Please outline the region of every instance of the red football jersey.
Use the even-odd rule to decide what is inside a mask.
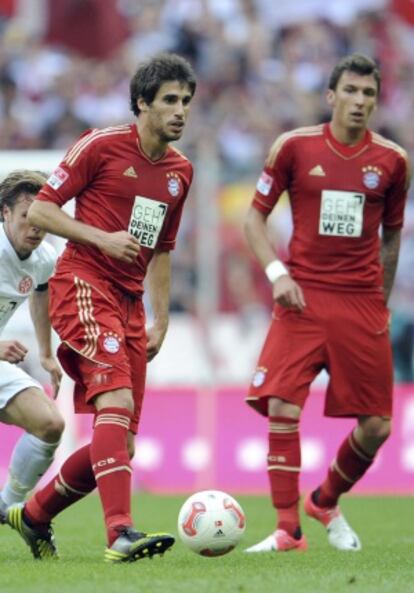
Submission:
[[[329,124],[302,128],[282,135],[271,148],[265,167],[257,184],[253,205],[266,216],[271,212],[283,191],[287,190],[291,204],[293,223],[293,234],[290,242],[288,264],[292,277],[303,284],[346,290],[383,290],[382,268],[380,258],[380,226],[391,229],[400,229],[403,224],[403,216],[409,176],[407,156],[402,148],[378,134],[367,130],[363,140],[357,145],[350,147],[339,143],[332,135]]]
[[[61,164],[52,174],[36,199],[53,202],[61,206],[76,196],[75,219],[108,232],[127,230],[137,238],[142,247],[135,264],[129,264],[113,259],[93,247],[68,241],[60,265],[69,264],[76,251],[76,259],[82,261],[83,266],[112,281],[125,291],[136,294],[143,292],[143,281],[148,264],[155,249],[164,251],[173,250],[184,203],[191,183],[193,173],[191,163],[176,149],[169,147],[164,157],[156,161],[150,160],[141,149],[139,136],[135,124],[129,124],[101,129],[89,130],[70,148]]]

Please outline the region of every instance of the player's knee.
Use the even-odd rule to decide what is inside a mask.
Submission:
[[[129,459],[132,460],[135,454],[135,443],[133,442],[128,442],[128,447],[127,445],[128,451]]]
[[[57,410],[56,413],[49,416],[49,417],[42,419],[42,423],[33,432],[37,437],[46,442],[55,443],[59,441],[62,435],[65,425],[64,420]]]
[[[387,440],[391,433],[391,420],[380,417],[371,417],[366,419],[362,426],[365,438],[375,440],[381,443]]]
[[[298,406],[286,401],[276,397],[271,397],[268,401],[268,416],[277,416],[296,419],[300,417],[301,410]]]
[[[135,436],[132,432],[128,432],[127,439],[127,448],[130,461],[134,456],[135,454]]]

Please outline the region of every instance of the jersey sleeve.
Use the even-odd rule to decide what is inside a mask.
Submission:
[[[68,151],[63,160],[59,165],[52,173],[39,193],[35,198],[39,200],[53,202],[61,206],[80,193],[96,175],[99,165],[99,146],[97,130],[87,130]]]
[[[183,208],[192,182],[193,174],[193,169],[191,167],[186,185],[184,189],[183,196],[172,211],[166,222],[167,223],[161,239],[156,247],[161,251],[170,251],[174,249],[176,244],[176,238],[182,215]]]
[[[397,230],[402,228],[404,220],[404,212],[410,180],[410,169],[407,155],[398,157],[395,170],[393,177],[393,181],[385,199],[383,218],[383,227]]]
[[[287,135],[281,135],[275,142],[271,148],[263,170],[258,180],[255,193],[252,204],[255,208],[267,216],[273,209],[284,191],[288,189],[291,177],[291,173],[293,158],[294,143],[285,136]]]

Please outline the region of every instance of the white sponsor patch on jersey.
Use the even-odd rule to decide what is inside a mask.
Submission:
[[[168,204],[140,196],[136,196],[129,223],[128,232],[137,238],[141,246],[153,249],[156,247],[158,240],[168,208]]]
[[[319,235],[346,237],[360,237],[362,233],[363,223],[363,214],[365,199],[365,194],[357,192],[326,190],[322,190],[319,226]]]
[[[17,301],[12,301],[14,300],[4,297],[0,296],[0,322],[4,319],[9,318],[14,310],[17,306],[18,305]]]
[[[256,188],[258,192],[266,196],[269,195],[274,179],[268,174],[264,171],[263,171],[257,183]]]
[[[51,187],[56,190],[60,188],[67,179],[68,179],[69,175],[67,172],[60,167],[57,167],[50,176],[47,181],[47,184]]]

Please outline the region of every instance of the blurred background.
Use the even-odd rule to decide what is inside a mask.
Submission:
[[[403,146],[414,158],[414,0],[217,0],[0,0],[0,176],[20,167],[54,169],[68,147],[85,128],[106,126],[134,120],[129,108],[129,81],[139,61],[161,51],[174,51],[188,58],[197,72],[198,86],[187,128],[179,147],[195,164],[195,178],[180,229],[178,245],[173,255],[172,320],[163,350],[149,366],[148,393],[136,461],[142,487],[176,490],[218,486],[253,491],[265,489],[266,427],[264,421],[247,408],[243,401],[270,318],[271,292],[267,280],[250,255],[242,234],[243,219],[270,145],[280,133],[299,126],[316,124],[330,119],[324,95],[330,71],[341,56],[358,50],[379,62],[384,80],[380,104],[371,127]],[[393,344],[397,387],[396,431],[377,467],[377,476],[365,482],[371,490],[387,490],[386,467],[400,467],[401,479],[394,484],[397,489],[413,489],[414,464],[414,186],[407,207],[400,261],[391,303]],[[338,444],[334,434],[338,422],[321,420],[322,393],[327,376],[319,376],[304,421],[304,479],[316,479]],[[47,385],[48,378],[38,366],[36,347],[28,327],[27,309],[14,317],[7,331],[32,347],[25,368]],[[278,256],[284,257],[292,228],[286,200],[282,199],[269,223]],[[61,455],[87,436],[91,419],[71,419]],[[59,404],[71,418],[70,384],[65,382]],[[0,482],[15,431],[7,429],[11,435],[0,461]],[[60,250],[63,242],[50,238]]]

